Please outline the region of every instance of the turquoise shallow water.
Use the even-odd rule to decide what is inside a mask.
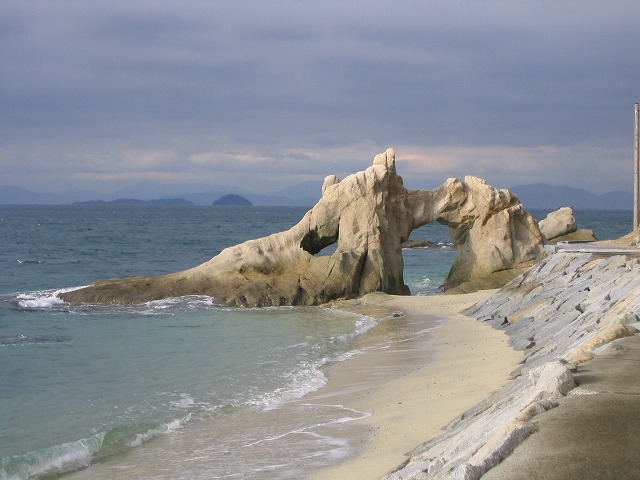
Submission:
[[[300,411],[277,416],[280,406],[326,384],[323,367],[360,353],[359,340],[376,326],[375,319],[319,308],[234,309],[217,306],[209,297],[186,297],[134,306],[99,306],[69,307],[55,297],[56,290],[84,285],[100,278],[169,273],[203,263],[225,247],[289,228],[303,216],[307,208],[127,207],[39,206],[0,206],[0,431],[0,478],[26,478],[73,470],[96,462],[115,461],[143,444],[175,451],[175,463],[197,449],[208,462],[198,464],[203,473],[184,471],[184,478],[210,478],[214,471],[224,478],[294,478],[301,473],[283,459],[304,456],[312,457],[302,469],[348,455],[350,447],[335,436],[316,430],[302,442],[284,433],[358,417],[362,414],[327,405],[325,409],[297,407]],[[436,294],[453,260],[446,227],[428,224],[411,237],[441,244],[435,248],[404,250],[405,280],[414,294]],[[577,213],[580,225],[615,237],[627,232],[626,213]],[[407,336],[424,334],[424,325],[404,327]],[[230,450],[248,444],[261,445],[260,449],[240,449],[244,454],[227,455]],[[184,451],[165,442],[183,441]],[[284,440],[263,442],[280,434]]]

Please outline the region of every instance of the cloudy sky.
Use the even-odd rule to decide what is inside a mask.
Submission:
[[[88,188],[106,191],[144,180],[172,183],[228,184],[266,193],[307,180],[320,180],[329,174],[345,175],[367,167],[375,154],[391,146],[396,150],[399,171],[410,188],[432,188],[449,177],[480,176],[498,188],[538,182],[587,188],[592,191],[632,190],[634,103],[640,100],[640,10],[637,0],[522,0],[397,0],[183,1],[3,0],[0,4],[0,185],[16,185],[43,192]]]

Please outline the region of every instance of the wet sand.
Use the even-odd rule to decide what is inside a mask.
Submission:
[[[406,461],[406,454],[422,443],[438,435],[448,422],[487,397],[506,383],[521,357],[521,353],[508,346],[508,336],[458,312],[490,295],[492,290],[463,295],[419,296],[406,297],[381,295],[371,295],[357,301],[343,304],[341,308],[379,316],[383,310],[409,316],[432,315],[442,319],[441,325],[432,332],[433,338],[429,343],[435,348],[435,352],[411,372],[380,385],[349,392],[348,385],[357,385],[371,365],[359,365],[356,359],[329,371],[329,386],[321,392],[321,398],[313,401],[320,402],[330,398],[332,403],[339,403],[356,410],[369,413],[369,417],[356,422],[366,425],[370,433],[368,441],[364,440],[360,456],[309,476],[312,480],[377,479],[392,471]]]
[[[361,336],[354,348],[361,352],[324,368],[329,383],[319,390],[275,408],[252,413],[248,418],[242,411],[216,419],[215,423],[195,422],[171,435],[164,435],[121,457],[117,456],[70,475],[73,479],[120,478],[184,478],[184,468],[187,464],[192,478],[210,478],[211,463],[217,461],[234,462],[234,455],[215,456],[218,436],[236,432],[225,448],[242,450],[244,459],[249,450],[277,464],[290,462],[282,458],[278,441],[297,442],[290,447],[295,461],[287,466],[288,474],[281,477],[273,471],[256,472],[252,478],[300,478],[308,471],[312,480],[377,479],[401,465],[406,459],[405,454],[423,442],[438,435],[448,422],[487,397],[506,382],[522,356],[507,345],[507,335],[458,312],[490,295],[493,291],[469,294],[409,297],[371,294],[360,299],[336,303],[333,307],[376,317],[379,321],[375,328]],[[247,422],[269,434],[249,443],[241,432]],[[167,458],[167,451],[191,452],[174,458]],[[286,425],[300,424],[301,429],[288,431]],[[333,458],[336,464],[327,469],[316,471],[331,462]]]

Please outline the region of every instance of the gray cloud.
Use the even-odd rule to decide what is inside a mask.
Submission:
[[[442,155],[443,161],[456,166],[448,169],[433,163],[403,162],[416,180],[445,175],[484,174],[498,182],[526,183],[529,178],[605,191],[616,188],[628,189],[633,104],[638,98],[637,80],[640,74],[635,47],[639,40],[640,13],[635,1],[598,2],[594,1],[454,2],[264,2],[144,1],[132,3],[60,0],[43,4],[10,1],[0,4],[0,168],[5,174],[1,182],[36,188],[73,187],[77,175],[90,175],[98,186],[127,182],[127,175],[172,175],[176,181],[225,175],[238,186],[251,187],[259,173],[276,189],[299,179],[317,178],[367,164],[375,152],[394,145],[400,160],[404,154],[455,151],[457,156]],[[137,162],[126,154],[133,151],[148,159],[161,152],[162,162]],[[587,161],[608,163],[604,174],[595,176]],[[493,163],[473,151],[495,154]],[[547,156],[531,155],[536,148]],[[51,169],[58,172],[52,185]]]

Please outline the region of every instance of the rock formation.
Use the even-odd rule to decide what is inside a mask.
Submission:
[[[585,229],[577,229],[573,208],[569,207],[563,207],[548,214],[547,217],[539,222],[539,227],[546,243],[554,243],[570,241],[597,241],[593,231]]]
[[[406,190],[396,171],[394,150],[390,149],[374,158],[373,165],[340,181],[332,174],[323,183],[321,200],[290,230],[228,248],[204,264],[184,271],[157,277],[141,277],[100,281],[91,286],[60,295],[65,301],[95,303],[136,303],[182,295],[211,295],[220,303],[241,306],[298,305],[314,305],[341,298],[353,298],[375,291],[397,294],[409,294],[403,279],[402,243],[407,240],[412,230],[433,221],[448,225],[456,251],[456,259],[446,282],[448,288],[471,283],[477,286],[496,286],[490,276],[499,275],[501,284],[515,275],[501,275],[525,262],[539,258],[543,251],[543,240],[535,220],[525,211],[517,198],[508,191],[494,189],[477,177],[466,177],[464,182],[452,178],[433,190]],[[316,255],[324,248],[335,243],[337,249],[330,255]]]
[[[517,197],[507,190],[499,190],[486,184],[484,180],[468,175],[463,182],[450,178],[441,186],[429,191],[419,190],[409,192],[408,202],[414,214],[414,228],[435,221],[447,225],[456,253],[456,258],[444,285],[446,290],[455,293],[502,286],[529,265],[525,262],[540,258],[543,251],[543,239],[536,222],[524,209]]]
[[[557,237],[575,232],[577,228],[574,214],[572,207],[563,207],[548,214],[547,217],[539,222],[539,228],[545,240],[551,240]]]

